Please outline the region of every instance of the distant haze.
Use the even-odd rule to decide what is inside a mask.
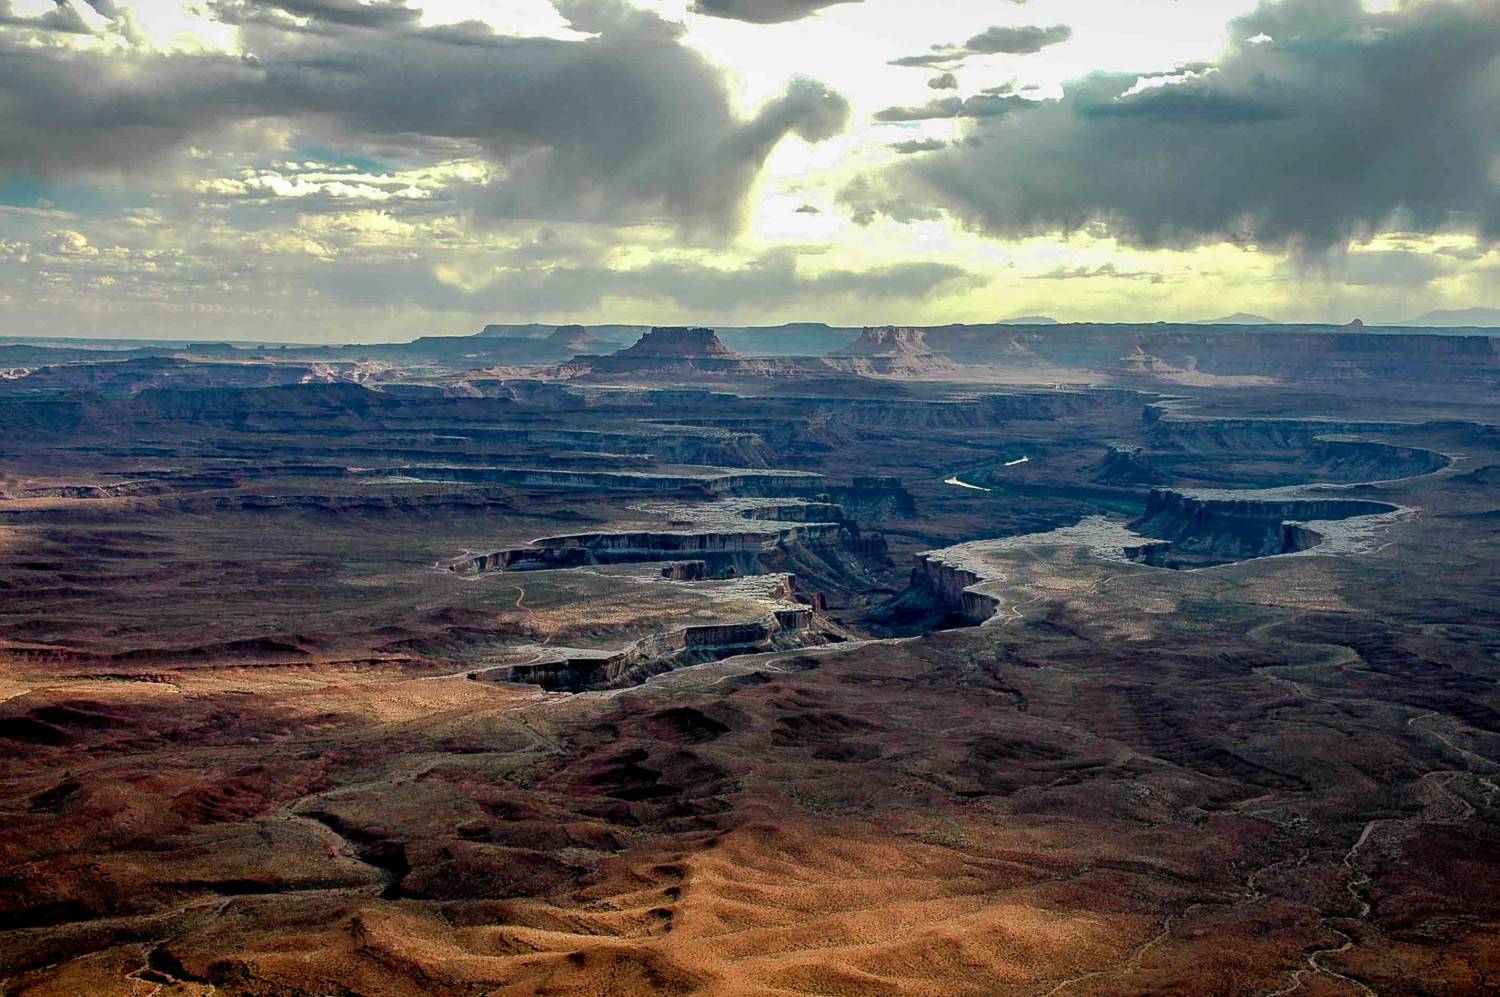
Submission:
[[[1495,328],[1500,327],[1500,308],[1471,307],[1462,309],[1435,310],[1397,324],[1411,326],[1419,326],[1445,328],[1456,327],[1474,327]]]
[[[1250,313],[1241,312],[1212,319],[1201,320],[1198,324],[1215,325],[1269,325],[1278,324],[1276,320],[1260,315]]]

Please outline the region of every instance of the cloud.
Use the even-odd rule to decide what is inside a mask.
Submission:
[[[970,38],[963,47],[966,52],[979,54],[1034,54],[1047,47],[1065,42],[1072,37],[1072,30],[1069,26],[1059,24],[1045,27],[1037,26],[1021,26],[1015,27],[993,26]]]
[[[936,150],[944,148],[949,144],[942,140],[934,138],[909,140],[891,144],[889,148],[898,153],[904,155]]]
[[[243,56],[27,46],[0,34],[0,168],[49,178],[156,172],[186,148],[259,127],[292,134],[302,145],[343,146],[387,142],[408,157],[477,155],[494,166],[495,180],[480,191],[466,191],[469,209],[498,218],[556,218],[626,224],[661,221],[694,235],[727,236],[742,225],[743,201],[770,151],[790,134],[817,143],[842,131],[849,112],[846,100],[815,81],[799,78],[747,119],[737,116],[721,72],[680,40],[681,26],[614,0],[557,0],[557,8],[585,39],[507,38],[475,23],[432,29],[412,24],[403,6],[340,0],[280,0],[256,8],[299,12],[323,26],[316,31],[256,25],[240,29]]]
[[[1231,23],[1229,47],[1217,62],[1171,78],[1099,73],[1065,85],[1061,99],[1035,103],[1033,111],[971,124],[969,142],[904,163],[868,178],[844,200],[867,218],[883,210],[908,216],[916,205],[940,206],[977,231],[1007,237],[1088,229],[1143,246],[1181,246],[1224,240],[1320,252],[1387,229],[1426,232],[1459,227],[1493,240],[1500,230],[1500,0],[1433,0],[1378,12],[1364,10],[1358,0],[1283,0]]]
[[[865,174],[857,176],[839,191],[837,200],[849,213],[854,222],[861,225],[871,224],[879,216],[883,215],[899,223],[938,220],[941,216],[940,210],[927,199],[921,199],[908,195],[901,184],[890,183],[889,175]]]
[[[951,72],[945,72],[929,80],[927,84],[929,88],[937,90],[957,89],[958,85],[957,77]]]
[[[1164,283],[1165,275],[1155,271],[1143,271],[1123,270],[1113,263],[1106,263],[1091,267],[1082,265],[1073,267],[1060,266],[1044,273],[1026,276],[1026,280],[1045,280],[1049,281],[1100,278],[1107,278],[1144,281],[1154,284]]]
[[[912,107],[892,107],[881,110],[874,115],[874,120],[881,122],[907,122],[940,119],[963,118],[988,118],[1001,117],[1018,110],[1025,110],[1035,106],[1039,103],[1019,97],[998,97],[986,95],[978,95],[967,98],[952,97],[936,99],[924,105]]]
[[[5,26],[35,31],[86,35],[92,33],[92,29],[75,8],[64,0],[56,3],[53,8],[40,14],[29,16],[17,15],[10,0],[0,0],[0,28]]]
[[[1024,92],[1030,92],[1040,90],[1039,86],[1035,84],[1020,85],[1016,80],[1011,80],[992,87],[982,89],[980,93],[989,96],[1004,96]]]
[[[421,20],[421,11],[392,0],[280,0],[215,0],[213,5],[223,22],[233,24],[264,23],[292,27],[298,18],[325,24],[367,28],[386,28],[404,25],[414,25]]]
[[[696,0],[690,10],[698,14],[759,24],[781,23],[799,20],[812,15],[826,7],[842,3],[859,2],[859,0]]]
[[[922,68],[946,65],[960,62],[966,54],[961,51],[950,49],[940,49],[926,54],[903,57],[890,61],[888,65],[903,67],[917,67]]]
[[[972,37],[962,45],[936,45],[927,53],[899,58],[890,62],[892,66],[915,67],[929,67],[955,64],[973,55],[1011,54],[1015,55],[1035,54],[1044,48],[1067,41],[1072,37],[1072,29],[1066,25],[1058,24],[1050,26],[993,26]]]
[[[58,256],[90,256],[98,254],[98,249],[90,245],[86,236],[76,231],[64,229],[51,231],[47,233],[39,248]]]
[[[1329,275],[1341,277],[1343,283],[1356,286],[1393,287],[1420,287],[1450,273],[1453,268],[1451,261],[1444,254],[1419,252],[1407,250],[1363,250],[1349,253],[1341,259],[1333,261]]]
[[[735,268],[722,268],[689,261],[663,260],[632,268],[568,265],[541,267],[499,268],[479,280],[461,284],[440,279],[441,268],[428,261],[401,259],[377,263],[344,262],[318,276],[330,293],[350,305],[384,307],[411,304],[431,311],[488,312],[501,311],[509,315],[551,314],[592,308],[610,299],[668,303],[706,316],[744,309],[780,308],[793,303],[824,304],[852,300],[924,300],[936,294],[982,286],[986,279],[954,265],[932,262],[907,262],[861,270],[835,269],[813,274],[803,273],[794,251],[779,249]]]
[[[433,196],[431,191],[391,176],[297,174],[273,170],[258,170],[238,178],[221,178],[198,182],[193,188],[200,193],[218,199],[266,200],[280,198],[325,198],[336,201],[357,200],[380,202],[395,200],[422,200]]]

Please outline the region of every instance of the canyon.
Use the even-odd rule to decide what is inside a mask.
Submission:
[[[773,330],[493,325],[478,335],[345,347],[0,345],[0,653],[0,987],[8,993],[462,993],[1483,994],[1500,978],[1500,427],[1500,358],[1487,335],[1363,329],[1008,324],[850,329],[806,323]]]

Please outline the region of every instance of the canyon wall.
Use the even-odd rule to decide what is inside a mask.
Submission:
[[[971,586],[978,584],[984,580],[974,572],[959,567],[936,556],[937,551],[915,554],[910,586],[915,589],[930,596],[939,604],[974,624],[981,623],[995,615],[999,608],[999,600],[992,596],[971,590]]]
[[[1171,542],[1171,558],[1181,566],[1205,565],[1292,552],[1313,547],[1321,538],[1302,523],[1341,519],[1394,512],[1397,507],[1385,502],[1340,498],[1237,496],[1233,493],[1198,494],[1160,488],[1151,491],[1144,515],[1129,526],[1143,536]]]
[[[843,636],[823,622],[813,610],[805,608],[776,609],[762,617],[747,621],[689,626],[643,638],[612,654],[568,657],[514,666],[504,672],[506,679],[563,691],[621,688],[637,685],[654,675],[692,665],[740,655],[794,649],[843,640]]]

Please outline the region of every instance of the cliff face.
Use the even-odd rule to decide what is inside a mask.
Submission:
[[[926,553],[916,554],[910,585],[915,589],[929,594],[939,604],[960,615],[970,623],[979,624],[996,614],[1000,602],[995,597],[971,590],[970,586],[978,585],[983,579],[975,573]]]
[[[661,577],[669,580],[686,581],[698,581],[705,580],[708,576],[708,567],[706,562],[702,560],[674,561],[661,569]]]
[[[1394,512],[1397,507],[1382,502],[1337,498],[1286,498],[1203,496],[1160,488],[1151,491],[1145,514],[1130,525],[1137,533],[1171,543],[1170,555],[1158,549],[1144,550],[1138,560],[1181,567],[1201,566],[1310,549],[1322,538],[1303,524],[1312,521],[1329,521]]]
[[[1220,452],[1241,455],[1250,452],[1273,450],[1306,449],[1316,445],[1323,436],[1394,431],[1405,427],[1398,423],[1355,422],[1285,419],[1197,419],[1163,418],[1159,409],[1152,407],[1145,412],[1153,449],[1184,451],[1196,453]]]
[[[1098,483],[1120,485],[1159,484],[1168,481],[1168,476],[1152,465],[1139,446],[1120,444],[1111,444],[1105,457],[1095,466],[1092,480]]]
[[[1450,465],[1452,460],[1441,452],[1352,437],[1373,433],[1387,433],[1406,428],[1396,424],[1279,419],[1218,419],[1162,418],[1157,409],[1147,408],[1148,447],[1114,445],[1095,470],[1094,480],[1103,483],[1267,488],[1312,483],[1362,483],[1410,478],[1433,473]]]
[[[899,477],[883,476],[853,477],[850,486],[829,487],[829,493],[851,517],[871,522],[894,519],[908,519],[917,516],[915,501]]]
[[[857,524],[849,520],[844,509],[837,503],[814,501],[783,504],[768,504],[745,509],[738,514],[746,519],[788,522],[817,523],[839,523],[852,532],[858,532]]]
[[[843,636],[808,608],[777,609],[758,619],[739,622],[690,626],[641,639],[612,654],[564,659],[514,666],[505,674],[509,680],[540,685],[549,689],[567,691],[622,688],[639,684],[652,676],[687,666],[742,655],[815,646],[843,640]]]
[[[1360,440],[1320,440],[1309,447],[1308,461],[1328,471],[1328,479],[1340,482],[1390,480],[1430,474],[1449,466],[1452,461],[1446,455],[1428,450]]]
[[[1183,523],[1208,523],[1218,519],[1233,520],[1286,521],[1336,520],[1359,516],[1391,512],[1396,508],[1387,503],[1359,499],[1290,497],[1286,498],[1236,497],[1231,494],[1205,497],[1167,489],[1153,489],[1148,500],[1146,518],[1161,514]]]
[[[599,555],[698,552],[721,552],[760,551],[779,544],[795,542],[814,543],[836,543],[842,535],[842,527],[835,523],[809,523],[762,531],[727,532],[717,531],[693,532],[609,532],[541,538],[535,542],[535,546],[558,550],[580,548]]]
[[[765,573],[778,564],[790,547],[834,548],[850,538],[842,524],[814,522],[760,530],[726,531],[720,530],[656,532],[645,531],[585,533],[541,538],[526,546],[466,556],[447,563],[449,570],[463,574],[513,570],[566,568],[594,564],[643,563],[695,559],[706,563],[706,573],[718,577]]]

